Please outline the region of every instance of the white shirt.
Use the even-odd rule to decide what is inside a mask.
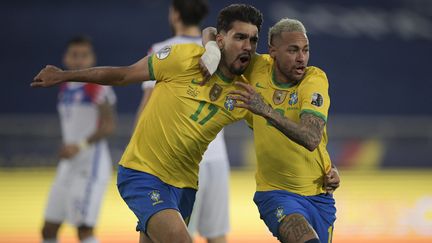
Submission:
[[[96,131],[98,124],[99,111],[98,110],[98,105],[107,102],[113,105],[116,101],[116,97],[111,87],[91,84],[69,82],[62,85],[58,97],[58,110],[60,118],[63,141],[64,144],[75,144],[87,138]]]

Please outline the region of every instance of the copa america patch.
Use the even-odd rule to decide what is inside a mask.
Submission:
[[[157,52],[156,53],[156,57],[161,60],[162,60],[169,56],[171,50],[171,46],[166,46],[162,48],[162,49]]]
[[[317,93],[313,93],[312,98],[311,104],[317,106],[317,107],[321,107],[323,104],[323,98],[321,94]]]

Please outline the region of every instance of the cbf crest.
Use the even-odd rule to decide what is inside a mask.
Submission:
[[[214,84],[209,93],[209,97],[211,101],[215,101],[219,98],[221,94],[223,89],[220,85],[216,84]]]
[[[285,216],[283,207],[278,207],[276,210],[275,214],[276,218],[277,216],[278,222],[281,222],[284,218],[286,215]]]
[[[289,100],[288,104],[289,102],[289,105],[295,105],[298,101],[298,96],[297,92],[294,92],[290,94]]]
[[[234,100],[228,97],[226,97],[226,101],[224,103],[225,110],[226,109],[230,111],[232,111],[234,108],[234,104],[236,104],[236,100]]]
[[[160,203],[162,203],[165,201],[161,200],[160,199],[160,194],[158,190],[154,190],[147,194],[149,195],[151,200],[153,201],[152,205],[154,206]]]
[[[275,105],[279,105],[279,104],[283,103],[287,95],[287,91],[281,90],[275,90],[274,94],[273,95],[273,101]]]

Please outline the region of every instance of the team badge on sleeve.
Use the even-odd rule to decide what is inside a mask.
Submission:
[[[317,93],[313,93],[312,98],[311,104],[316,106],[319,107],[323,105],[323,98],[321,94]]]
[[[279,105],[279,104],[283,103],[287,95],[287,91],[280,90],[276,90],[273,95],[273,101],[275,105]]]
[[[209,96],[209,97],[211,101],[215,101],[219,98],[221,94],[223,89],[220,85],[216,84],[214,84],[210,91]]]
[[[234,105],[236,102],[236,101],[232,99],[227,97],[225,102],[224,105],[224,106],[227,110],[232,111],[234,109]]]
[[[171,46],[166,46],[160,50],[156,53],[156,57],[161,60],[162,60],[169,56],[171,50]]]

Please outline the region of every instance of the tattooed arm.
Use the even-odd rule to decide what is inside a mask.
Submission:
[[[236,103],[234,106],[248,109],[252,112],[265,118],[274,126],[292,140],[301,145],[310,151],[312,151],[316,149],[321,141],[325,124],[325,123],[322,119],[311,114],[305,113],[301,115],[301,120],[299,124],[283,116],[272,108],[272,107],[265,103],[261,95],[256,92],[250,85],[238,82],[235,84],[245,89],[243,90],[236,90],[231,92],[231,98],[238,101],[242,101],[242,103]]]
[[[301,145],[311,151],[315,150],[318,146],[321,141],[322,136],[325,123],[322,119],[318,117],[311,114],[305,113],[301,115],[301,119],[300,124],[298,124],[281,115],[281,114],[272,109],[271,109],[267,116],[264,116],[271,124],[277,128],[288,137],[295,142]]]

